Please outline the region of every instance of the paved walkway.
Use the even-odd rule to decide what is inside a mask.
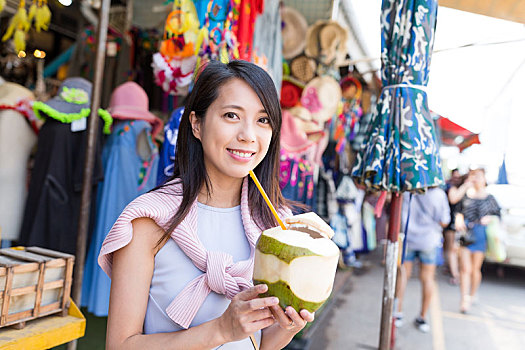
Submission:
[[[438,271],[436,292],[432,302],[429,318],[431,330],[428,334],[421,333],[411,323],[420,310],[420,282],[414,277],[408,282],[405,304],[405,325],[396,331],[396,349],[411,350],[442,350],[471,349],[504,350],[525,349],[525,271],[517,269],[505,269],[505,278],[498,277],[494,265],[484,268],[484,278],[479,293],[479,303],[473,306],[470,313],[465,315],[459,313],[459,287],[448,285],[446,276]],[[383,270],[377,256],[368,257],[369,268],[361,274],[354,274],[335,299],[334,305],[325,316],[311,336],[311,340],[305,349],[312,350],[369,349],[378,349],[383,275]]]

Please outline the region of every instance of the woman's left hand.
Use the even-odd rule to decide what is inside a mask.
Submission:
[[[481,225],[488,226],[492,218],[489,216],[483,216],[480,220]]]
[[[285,311],[278,305],[273,306],[269,306],[272,313],[280,328],[294,334],[298,333],[301,330],[305,327],[307,322],[313,322],[315,314],[303,309],[298,313],[292,306],[288,306]]]
[[[281,349],[285,347],[299,331],[303,329],[308,322],[312,322],[314,319],[314,313],[311,313],[306,310],[301,310],[299,313],[290,306],[286,307],[286,313],[279,305],[269,306],[269,308],[276,322],[272,325],[263,330],[261,345],[260,350],[275,349]]]

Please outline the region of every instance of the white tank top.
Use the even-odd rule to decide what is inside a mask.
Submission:
[[[171,332],[182,330],[183,329],[170,319],[165,310],[172,301],[190,281],[203,273],[198,269],[179,247],[171,238],[159,251],[155,257],[155,265],[149,293],[149,297],[144,324],[144,334]],[[198,203],[197,228],[199,238],[204,246],[209,251],[221,251],[230,254],[235,262],[248,259],[250,255],[250,246],[245,234],[241,214],[240,206],[229,208],[217,208]],[[227,308],[230,302],[225,295],[221,295],[212,291],[207,297],[189,327],[197,326],[220,316]],[[251,342],[248,338],[241,341],[229,343],[216,348],[226,350],[244,350],[253,349]],[[260,345],[261,331],[254,335]]]

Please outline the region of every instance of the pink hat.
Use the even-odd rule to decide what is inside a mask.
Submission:
[[[289,152],[300,153],[307,151],[310,148],[316,144],[309,140],[305,132],[299,128],[297,126],[293,116],[289,111],[283,109],[282,114],[282,121],[280,141],[281,143],[281,148],[282,148]]]
[[[134,82],[130,81],[131,82],[126,82],[117,87],[112,93],[108,110],[114,119],[132,119],[145,120],[153,126],[152,135],[154,137],[161,131],[163,124],[162,120],[149,111],[149,100],[147,95],[143,88]]]

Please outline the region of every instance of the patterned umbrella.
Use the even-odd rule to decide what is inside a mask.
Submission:
[[[425,89],[428,81],[430,60],[433,46],[438,4],[436,0],[383,0],[381,18],[382,68],[381,72],[383,88],[368,130],[368,138],[358,155],[353,174],[357,181],[372,189],[393,192],[411,191],[420,192],[443,183],[443,177],[434,128],[427,101]]]

